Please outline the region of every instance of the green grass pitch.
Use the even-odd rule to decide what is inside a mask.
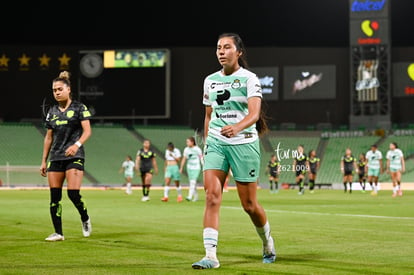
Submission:
[[[414,274],[414,191],[406,191],[402,197],[392,198],[391,191],[382,190],[376,198],[358,191],[348,195],[339,190],[318,190],[313,194],[297,195],[297,190],[282,190],[277,194],[270,194],[268,189],[258,189],[258,198],[267,213],[275,240],[278,256],[274,264],[261,264],[261,243],[249,218],[240,207],[239,200],[235,189],[223,194],[218,251],[221,268],[212,270],[193,270],[190,265],[204,256],[202,240],[202,221],[204,206],[204,191],[200,189],[200,202],[175,202],[176,192],[172,187],[168,203],[161,202],[162,190],[151,190],[149,202],[141,202],[141,189],[134,189],[132,195],[127,195],[121,189],[97,190],[82,190],[83,198],[87,205],[93,228],[92,235],[88,238],[82,237],[80,217],[67,197],[65,188],[62,201],[63,209],[63,226],[65,241],[52,243],[43,240],[53,231],[49,213],[49,190],[0,190],[0,274],[181,274],[386,274]]]

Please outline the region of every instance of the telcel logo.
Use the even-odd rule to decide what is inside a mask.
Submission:
[[[386,0],[372,1],[374,0],[366,0],[364,1],[354,0],[353,4],[352,2],[351,11],[354,12],[362,12],[379,11],[383,9],[385,4]]]

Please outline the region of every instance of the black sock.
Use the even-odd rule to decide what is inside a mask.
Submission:
[[[149,195],[150,187],[152,185],[144,185],[145,189],[144,188],[145,192],[144,190],[144,196],[148,196]]]
[[[147,185],[143,184],[142,186],[142,190],[143,196],[146,196],[147,190]]]
[[[352,193],[352,182],[349,182],[349,192]]]
[[[311,179],[313,180],[309,180],[309,189],[312,190],[314,189],[315,181],[316,180]]]
[[[344,188],[344,192],[348,191],[347,190],[347,182],[343,182]]]
[[[269,182],[270,186],[270,190],[273,190],[273,182],[271,179]]]
[[[275,184],[275,189],[278,190],[278,182],[276,180],[274,184]]]
[[[60,203],[62,196],[62,189],[60,188],[50,188],[50,213],[53,225],[56,233],[63,235],[62,226],[62,221],[61,217],[62,211],[62,207]]]
[[[88,220],[89,218],[87,211],[87,209],[85,203],[82,201],[80,193],[80,190],[68,190],[68,196],[78,211],[81,216],[82,223]]]
[[[301,192],[303,189],[303,181],[301,178],[297,183],[299,186],[299,191]]]

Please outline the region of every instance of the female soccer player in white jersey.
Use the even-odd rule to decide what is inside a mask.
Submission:
[[[389,150],[387,152],[386,157],[387,161],[386,163],[387,171],[391,176],[393,187],[393,192],[392,196],[394,197],[398,196],[402,196],[401,181],[401,174],[405,172],[405,162],[403,153],[400,148],[399,150],[397,143],[396,142],[392,142],[389,146]]]
[[[206,200],[203,223],[203,241],[206,255],[199,261],[192,264],[193,269],[219,268],[220,264],[216,254],[218,245],[219,215],[223,189],[223,185],[231,167],[241,205],[252,221],[263,245],[262,263],[273,263],[276,259],[276,253],[269,223],[265,211],[258,201],[256,196],[258,177],[260,173],[260,156],[259,135],[267,129],[262,110],[262,91],[259,79],[255,74],[247,69],[246,54],[245,48],[239,35],[234,33],[228,33],[219,35],[216,50],[216,56],[222,68],[218,71],[207,76],[204,81],[203,103],[205,107],[204,134],[205,138],[203,171]]]
[[[378,193],[378,183],[379,177],[383,172],[383,163],[382,159],[383,157],[381,151],[379,151],[376,144],[371,145],[371,150],[366,153],[367,164],[366,167],[368,179],[368,181],[374,190],[371,193],[371,195],[376,196]]]
[[[187,201],[197,201],[198,199],[197,185],[197,181],[201,172],[201,167],[203,160],[202,150],[200,148],[196,143],[195,138],[191,136],[186,139],[186,146],[183,151],[183,156],[181,160],[180,169],[180,173],[183,173],[184,169],[184,166],[187,162],[186,169],[189,180],[189,188],[188,195],[186,198]]]
[[[123,161],[119,170],[120,173],[123,173],[124,178],[126,186],[126,191],[125,189],[126,194],[132,194],[132,179],[134,178],[135,164],[135,163],[130,155],[127,155],[124,161]]]

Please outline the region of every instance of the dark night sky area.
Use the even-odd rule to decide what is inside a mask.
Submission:
[[[2,7],[2,29],[0,36],[0,45],[44,45],[146,47],[201,47],[213,45],[221,32],[239,32],[247,46],[259,46],[338,47],[349,46],[349,0],[253,0],[251,1],[194,1],[183,4],[177,1],[111,1],[96,3],[85,1],[81,3],[67,2],[40,3],[35,1],[25,4],[21,2],[11,3],[9,7]],[[389,0],[391,5],[391,37],[393,46],[414,46],[413,24],[414,0]]]

